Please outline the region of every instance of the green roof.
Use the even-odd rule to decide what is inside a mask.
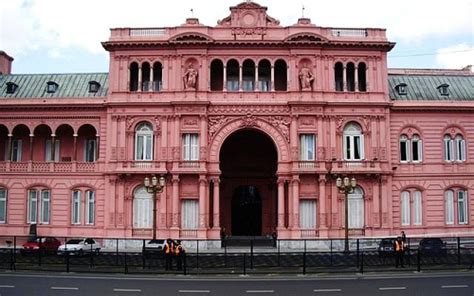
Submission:
[[[106,97],[108,92],[108,73],[74,73],[72,74],[14,74],[0,75],[0,98],[68,98],[87,97],[91,98],[96,97]],[[89,92],[89,82],[94,81],[100,84],[99,92]],[[54,93],[47,93],[47,82],[53,82],[59,85],[57,89]],[[12,93],[7,93],[7,83],[14,83],[19,87]]]
[[[474,75],[414,75],[410,74],[406,75],[400,74],[388,74],[389,90],[389,95],[392,100],[402,100],[406,101],[413,100],[425,100],[432,101],[436,100],[441,101],[459,100],[464,101],[474,101]],[[400,94],[397,90],[397,85],[401,84],[406,84],[406,94]],[[448,95],[442,95],[438,87],[445,84],[448,85]]]

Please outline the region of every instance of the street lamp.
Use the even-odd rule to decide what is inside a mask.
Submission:
[[[153,240],[157,239],[156,238],[156,194],[158,193],[162,193],[165,185],[165,179],[162,175],[159,179],[154,175],[153,175],[150,183],[150,179],[149,177],[145,177],[144,181],[144,185],[148,193],[152,193],[153,195]]]
[[[342,180],[339,176],[336,181],[336,187],[338,188],[339,192],[344,194],[345,196],[345,238],[344,251],[347,252],[349,251],[348,228],[348,194],[353,193],[355,188],[357,184],[355,178],[349,179],[349,177],[345,177]]]

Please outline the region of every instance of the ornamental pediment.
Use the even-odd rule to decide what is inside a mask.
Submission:
[[[215,41],[209,36],[201,33],[195,32],[185,32],[187,33],[182,33],[174,36],[170,38],[169,42],[172,43],[211,43]]]
[[[230,16],[218,21],[218,26],[233,27],[258,27],[279,26],[279,21],[271,17],[266,13],[267,7],[258,4],[250,1],[247,1],[230,8],[231,12]]]
[[[320,35],[313,33],[308,32],[305,32],[301,33],[297,33],[289,36],[283,41],[286,43],[325,43],[329,41],[324,37]]]

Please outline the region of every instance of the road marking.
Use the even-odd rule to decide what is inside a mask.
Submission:
[[[0,288],[15,288],[15,286],[11,285],[0,285]]]
[[[343,290],[340,289],[315,289],[313,290],[315,293],[326,292],[339,292]]]
[[[54,290],[79,290],[79,288],[75,287],[52,287],[49,289]]]
[[[274,293],[274,290],[246,290],[246,293]]]
[[[210,293],[210,290],[178,290],[179,293]]]
[[[141,289],[126,289],[118,288],[114,288],[113,291],[116,292],[141,292]]]
[[[441,286],[441,288],[466,288],[470,286],[467,285],[445,285]]]
[[[404,290],[407,288],[405,287],[380,287],[379,290]]]

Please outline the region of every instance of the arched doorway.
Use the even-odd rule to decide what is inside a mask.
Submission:
[[[270,137],[260,131],[251,129],[244,129],[235,132],[226,139],[221,148],[220,155],[221,184],[220,189],[221,227],[225,227],[227,234],[235,236],[257,236],[270,234],[277,223],[277,197],[276,174],[278,162],[277,151],[274,143]]]

